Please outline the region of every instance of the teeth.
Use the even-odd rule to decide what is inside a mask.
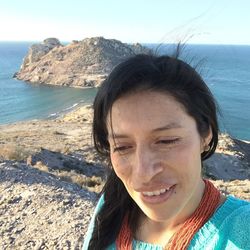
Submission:
[[[143,192],[144,195],[149,196],[154,196],[159,195],[163,193],[164,193],[170,189],[171,188],[166,188],[168,189],[162,189],[151,192]]]

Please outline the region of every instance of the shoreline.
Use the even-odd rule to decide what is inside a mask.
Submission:
[[[79,102],[74,104],[73,105],[62,110],[60,110],[55,113],[49,114],[45,119],[44,117],[40,118],[31,119],[25,120],[21,120],[13,122],[7,123],[0,123],[0,128],[4,126],[9,126],[21,124],[26,123],[44,121],[49,121],[62,118],[63,117],[66,115],[71,115],[71,113],[75,113],[76,112],[81,108],[87,106],[89,107],[90,105],[92,108],[93,103],[86,103],[82,101]],[[227,134],[231,139],[240,141],[244,143],[250,144],[250,139],[248,140],[235,137],[233,137],[229,134],[226,132],[220,132],[219,135],[222,135]],[[89,87],[87,88],[91,88],[93,87]]]
[[[56,113],[52,113],[50,114],[46,117],[37,118],[24,120],[20,120],[12,122],[6,123],[0,123],[0,127],[3,126],[8,126],[20,124],[27,122],[27,123],[32,122],[44,121],[56,119],[68,114],[69,114],[72,112],[77,112],[78,109],[82,107],[91,105],[93,104],[85,103],[84,101],[80,101],[80,102],[74,104],[62,110],[57,111]]]

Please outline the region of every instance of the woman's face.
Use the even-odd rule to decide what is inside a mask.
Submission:
[[[201,154],[204,150],[204,146],[209,143],[211,136],[202,139],[198,132],[195,120],[187,114],[183,106],[168,94],[150,91],[143,91],[123,97],[113,103],[111,117],[109,113],[107,122],[109,134],[110,152],[111,161],[115,172],[124,184],[131,197],[138,205],[147,217],[154,221],[161,222],[174,222],[179,223],[187,218],[193,212],[200,202],[204,188],[204,183],[201,177]]]

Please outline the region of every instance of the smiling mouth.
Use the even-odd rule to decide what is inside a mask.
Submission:
[[[164,189],[162,189],[150,192],[142,192],[143,195],[148,196],[157,196],[162,194],[166,192],[167,190],[168,192],[171,187]]]
[[[177,185],[175,184],[168,188],[156,190],[151,192],[141,192],[141,199],[146,203],[156,204],[161,203],[166,201],[171,197],[175,190]]]

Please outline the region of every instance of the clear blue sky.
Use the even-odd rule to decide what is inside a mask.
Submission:
[[[126,42],[140,42],[149,43],[182,41],[188,39],[188,43],[225,44],[246,44],[250,45],[250,0],[143,0],[66,0],[0,0],[0,40],[11,41],[41,41],[49,37],[56,37],[62,41],[82,40],[87,37],[98,36],[103,36],[106,38],[114,38]]]

